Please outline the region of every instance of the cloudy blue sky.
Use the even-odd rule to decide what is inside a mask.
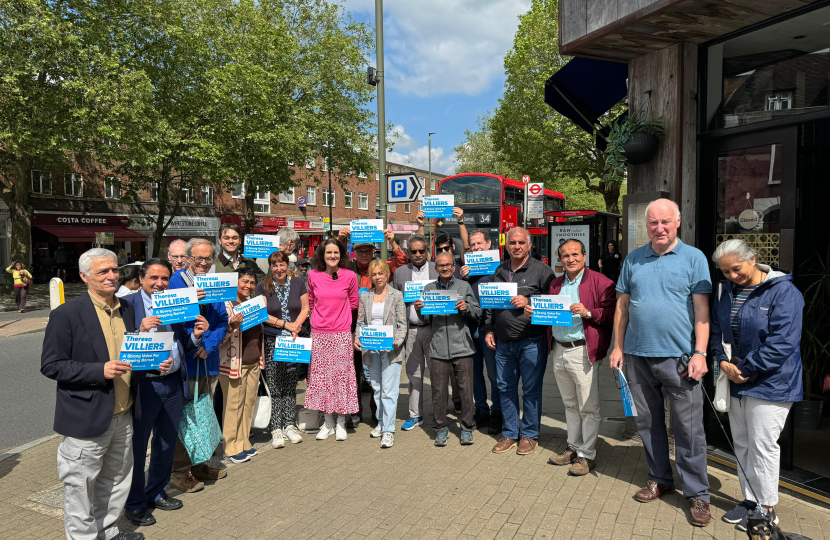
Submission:
[[[388,160],[426,169],[428,164],[428,132],[435,132],[432,141],[433,171],[452,174],[456,166],[452,149],[464,141],[464,130],[476,128],[478,117],[495,107],[502,94],[504,80],[503,57],[510,48],[518,25],[518,15],[530,10],[530,0],[385,0],[384,5],[384,30],[386,89],[386,118],[400,135]],[[368,23],[374,28],[374,0],[343,0],[343,4],[353,17]]]

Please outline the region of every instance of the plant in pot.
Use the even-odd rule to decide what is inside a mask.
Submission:
[[[818,430],[820,426],[824,401],[830,394],[830,374],[827,370],[830,358],[830,252],[824,259],[818,254],[808,262],[804,273],[800,281],[806,285],[803,291],[805,306],[803,314],[802,337],[801,344],[804,394],[802,402],[793,404],[793,419],[796,429]],[[812,393],[813,383],[819,376],[823,376],[822,384],[823,396]]]
[[[656,153],[659,146],[659,140],[656,136],[664,134],[663,118],[648,120],[641,114],[627,116],[611,125],[609,134],[606,138],[607,146],[604,151],[605,155],[606,169],[605,180],[621,183],[625,181],[626,171],[626,164],[638,165],[646,163],[652,159]]]

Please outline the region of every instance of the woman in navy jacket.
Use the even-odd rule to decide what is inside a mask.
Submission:
[[[710,346],[721,369],[730,381],[729,419],[736,455],[743,468],[739,468],[739,481],[745,500],[722,517],[725,522],[737,524],[740,530],[746,530],[747,512],[761,505],[775,523],[779,522],[773,508],[778,501],[778,488],[780,448],[777,442],[792,403],[802,399],[802,368],[800,347],[804,301],[789,275],[756,262],[756,252],[741,239],[731,239],[720,245],[712,257],[726,277],[716,291],[711,320]]]

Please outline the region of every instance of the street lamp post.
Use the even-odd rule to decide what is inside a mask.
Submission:
[[[426,190],[427,194],[432,194],[428,191],[431,187],[431,136],[436,132],[430,132],[428,135],[428,185],[426,186]],[[434,244],[433,243],[434,227],[430,226],[429,235],[430,245]]]
[[[328,169],[329,191],[329,236],[334,238],[333,221],[333,200],[332,181],[332,177],[330,159],[326,163]]]
[[[378,127],[378,172],[380,208],[380,218],[386,225],[387,217],[387,197],[385,152],[386,148],[385,119],[385,107],[384,82],[385,78],[384,67],[383,38],[383,0],[375,0],[376,22],[376,48],[378,85],[377,83]],[[388,258],[387,242],[381,242],[381,256],[384,261]]]

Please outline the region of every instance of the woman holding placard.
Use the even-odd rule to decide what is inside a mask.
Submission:
[[[359,302],[357,278],[355,273],[347,270],[349,259],[344,247],[335,238],[329,238],[316,248],[312,260],[313,269],[308,274],[309,304],[311,310],[312,350],[305,401],[305,408],[312,410],[319,410],[325,412],[325,422],[316,438],[322,441],[334,433],[338,441],[346,440],[347,436],[345,423],[347,416],[358,412],[359,408],[353,354],[353,338],[351,333],[352,311],[357,309]],[[338,414],[336,427],[333,416],[334,412]]]
[[[382,437],[381,448],[389,448],[394,444],[395,421],[399,391],[401,369],[404,352],[402,346],[407,334],[407,321],[402,293],[388,285],[391,274],[388,264],[384,260],[376,259],[369,263],[368,272],[373,286],[372,290],[364,292],[361,296],[357,322],[358,327],[383,325],[392,326],[394,333],[391,351],[364,350],[358,334],[354,342],[355,349],[363,352],[363,363],[369,367],[370,379],[378,409],[377,413],[378,424],[369,435],[374,438]]]
[[[303,441],[302,436],[296,426],[296,389],[298,381],[298,365],[293,363],[273,361],[276,338],[281,336],[295,338],[302,333],[303,326],[309,315],[309,295],[304,280],[298,277],[292,277],[289,268],[289,259],[286,253],[279,251],[271,254],[268,259],[270,271],[264,280],[257,285],[256,292],[266,298],[269,320],[264,323],[265,345],[265,358],[264,379],[271,396],[271,419],[272,447],[277,448],[285,447],[285,439],[295,444]]]
[[[256,274],[252,268],[243,268],[238,271],[238,284],[237,301],[226,302],[226,309],[230,316],[226,336],[220,344],[220,352],[219,383],[222,389],[223,401],[223,419],[222,424],[225,452],[233,463],[243,463],[258,453],[249,442],[249,435],[253,418],[253,411],[258,390],[260,373],[263,366],[263,331],[262,324],[258,324],[246,330],[241,330],[244,315],[233,312],[233,307],[247,301],[254,293],[256,285]]]

